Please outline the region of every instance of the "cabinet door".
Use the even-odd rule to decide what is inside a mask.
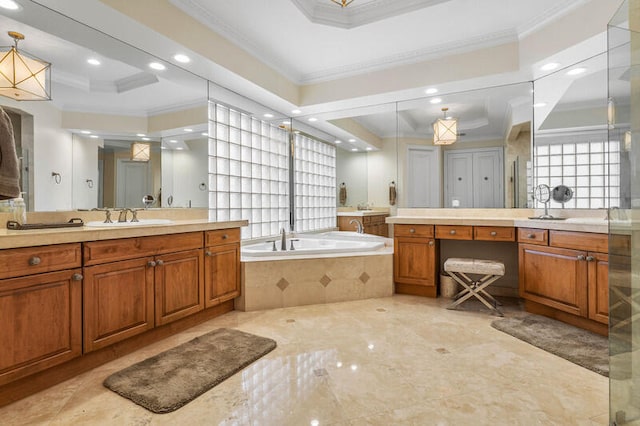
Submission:
[[[526,299],[552,307],[572,314],[586,317],[588,309],[587,302],[587,271],[586,252],[574,250],[532,245],[520,244],[519,249],[519,284],[520,296]]]
[[[205,307],[208,308],[239,296],[240,292],[239,288],[240,276],[240,248],[238,244],[225,245],[209,247],[206,249],[205,264]]]
[[[27,276],[19,278],[0,280],[0,347],[0,385],[5,383],[67,361],[82,354],[82,339],[81,318],[82,306],[81,269]]]
[[[587,258],[588,262],[588,282],[589,288],[588,292],[589,304],[589,318],[608,325],[609,315],[608,275],[609,269],[608,255],[601,253],[589,253]]]
[[[155,278],[155,315],[156,325],[162,325],[198,312],[204,309],[203,271],[202,249],[161,255],[156,257]]]
[[[93,266],[84,268],[84,351],[89,352],[144,332],[154,327],[154,277],[153,258],[142,258]]]
[[[430,238],[395,237],[394,242],[394,279],[396,283],[430,286],[436,286],[436,249],[435,240]]]

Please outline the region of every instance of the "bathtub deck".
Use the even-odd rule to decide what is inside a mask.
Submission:
[[[241,285],[241,296],[235,299],[235,308],[242,311],[249,311],[346,301],[389,296],[393,295],[393,250],[383,250],[374,254],[333,257],[303,258],[283,258],[266,262],[262,261],[242,262]]]

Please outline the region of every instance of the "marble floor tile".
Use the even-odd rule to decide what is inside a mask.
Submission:
[[[497,318],[481,307],[470,303],[459,311],[445,310],[448,300],[396,295],[391,297],[248,312],[234,311],[151,345],[37,394],[0,409],[0,424],[5,425],[244,425],[307,425],[311,426],[386,425],[606,425],[608,421],[608,382],[606,378],[493,329],[489,324]],[[113,372],[219,327],[229,327],[275,339],[279,346],[272,352],[173,413],[154,414],[103,387],[101,382]],[[521,315],[521,305],[514,303],[504,308],[507,315]]]

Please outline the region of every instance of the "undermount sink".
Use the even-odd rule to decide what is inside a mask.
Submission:
[[[169,224],[173,222],[168,219],[139,219],[138,222],[121,222],[115,221],[111,223],[105,223],[101,221],[94,221],[85,223],[85,226],[90,227],[131,227],[147,225],[160,225]]]

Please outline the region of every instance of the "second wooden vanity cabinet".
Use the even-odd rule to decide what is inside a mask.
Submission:
[[[519,230],[519,293],[528,303],[527,310],[553,317],[602,333],[606,333],[606,327],[597,324],[607,325],[608,318],[608,236],[604,234],[523,228]]]
[[[0,385],[65,362],[80,356],[82,352],[82,333],[81,322],[82,302],[81,247],[79,243],[0,250]]]
[[[208,308],[239,296],[240,292],[240,229],[227,229],[225,230],[206,231],[205,236],[204,284],[205,303],[205,307]]]
[[[204,309],[203,232],[190,233],[86,242],[84,250],[84,352],[95,350],[144,332],[156,326],[162,325],[190,315]]]
[[[338,216],[337,224],[340,231],[355,231],[358,227],[349,221],[353,220],[358,220],[363,226],[363,233],[387,237],[389,236],[388,227],[385,220],[390,214],[381,212],[381,213],[347,216]]]
[[[394,279],[397,293],[418,295],[430,297],[437,297],[437,278],[439,269],[438,260],[438,248],[435,237],[433,225],[394,225]]]

